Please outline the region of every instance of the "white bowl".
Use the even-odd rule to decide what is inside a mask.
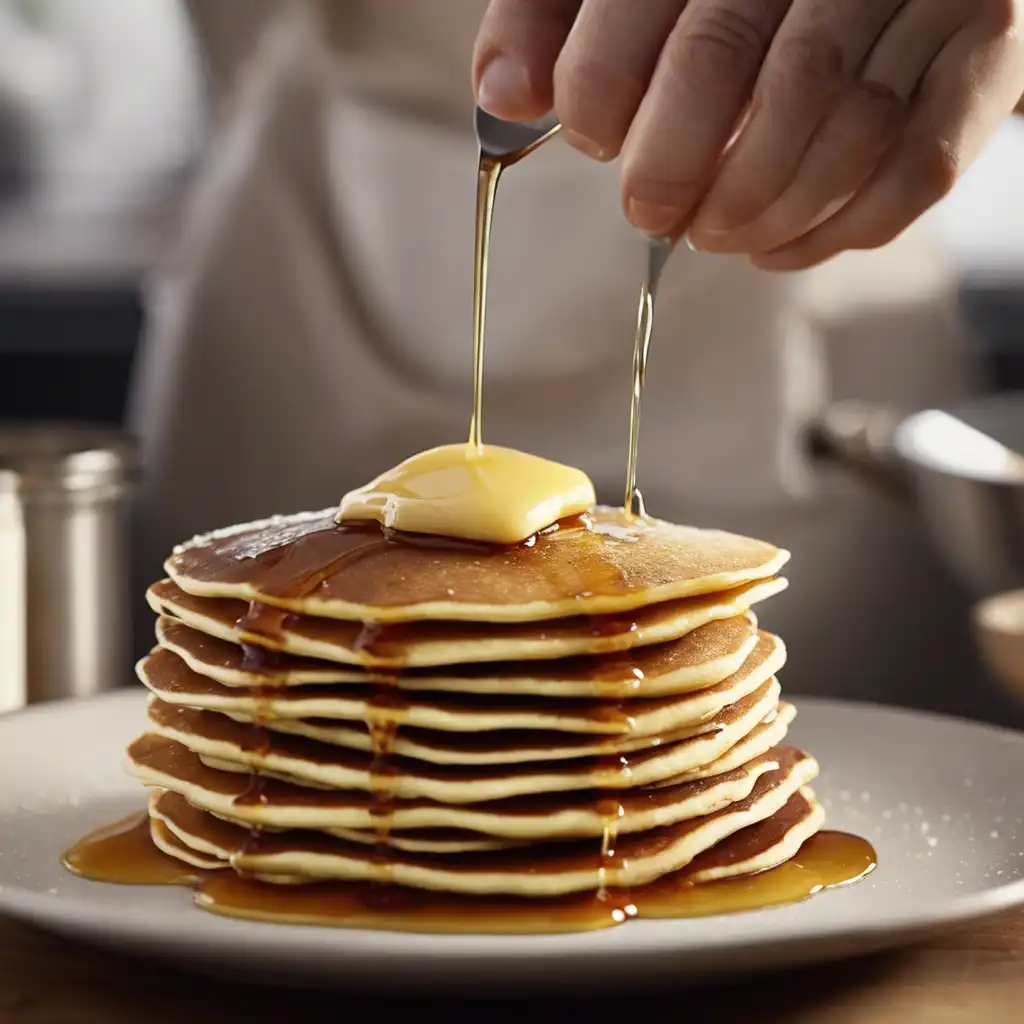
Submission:
[[[1024,588],[1001,593],[980,601],[973,609],[973,626],[983,660],[989,670],[1000,684],[1015,696],[1024,698]]]

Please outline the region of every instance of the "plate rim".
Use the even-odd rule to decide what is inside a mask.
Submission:
[[[119,914],[117,898],[101,906],[82,897],[53,895],[10,884],[0,885],[0,913],[54,932],[98,938],[110,928],[116,932],[110,944],[122,945],[134,943],[153,948],[220,950],[227,943],[250,943],[264,952],[286,948],[291,956],[306,954],[316,957],[332,951],[344,951],[350,967],[362,967],[386,950],[394,957],[420,958],[427,952],[432,963],[488,966],[511,959],[523,964],[541,959],[557,948],[560,962],[568,969],[596,954],[611,952],[630,959],[683,953],[703,959],[727,952],[757,959],[768,944],[758,929],[747,936],[718,936],[710,929],[706,941],[696,952],[689,937],[680,943],[666,928],[647,930],[642,925],[667,922],[636,922],[630,928],[547,935],[429,934],[275,924],[219,917],[218,934],[193,937],[176,930],[161,932],[159,914],[147,919]],[[857,923],[841,922],[838,917],[806,927],[790,921],[785,934],[771,936],[772,952],[782,955],[789,949],[809,942],[887,948],[999,914],[1024,903],[1024,877],[964,895],[951,892],[948,899],[924,912],[904,912]],[[825,713],[865,712],[968,729],[1019,747],[1024,754],[1024,732],[944,713],[864,701],[796,694],[792,700],[798,706],[813,707]],[[145,688],[128,686],[92,697],[38,704],[0,716],[0,734],[22,722],[54,717],[108,704],[138,705],[141,712],[146,696]],[[191,899],[187,889],[181,888],[182,899]],[[772,907],[752,914],[771,914]],[[350,977],[351,969],[339,973]]]

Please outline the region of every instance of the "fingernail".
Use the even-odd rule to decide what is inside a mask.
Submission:
[[[529,101],[529,79],[525,68],[522,64],[506,55],[498,54],[483,69],[479,85],[477,98],[479,105],[490,113],[500,117],[504,114],[513,114]]]
[[[611,157],[610,151],[580,133],[566,129],[565,134],[567,141],[573,146],[592,158],[606,163]]]
[[[630,198],[628,205],[628,216],[631,223],[637,228],[645,233],[659,237],[668,236],[679,223],[683,215],[683,211],[677,207],[643,202]]]
[[[701,251],[692,239],[690,233],[688,233],[683,236],[684,243],[689,250],[694,253],[698,253]]]

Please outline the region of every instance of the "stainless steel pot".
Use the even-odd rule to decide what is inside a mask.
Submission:
[[[915,501],[941,555],[970,595],[976,599],[1024,585],[1024,453],[1024,392],[987,396],[947,410],[926,410],[906,416],[891,408],[860,403],[838,403],[811,429],[811,450],[819,456],[836,460],[901,498]]]
[[[0,427],[0,712],[55,698],[86,696],[120,686],[129,678],[130,654],[129,556],[127,502],[136,469],[134,446],[123,434],[95,428],[61,425]]]

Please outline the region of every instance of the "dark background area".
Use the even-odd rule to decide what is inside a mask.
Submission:
[[[6,419],[60,419],[117,424],[121,423],[132,364],[143,324],[143,302],[137,288],[92,289],[84,291],[39,289],[0,291],[0,409]]]

